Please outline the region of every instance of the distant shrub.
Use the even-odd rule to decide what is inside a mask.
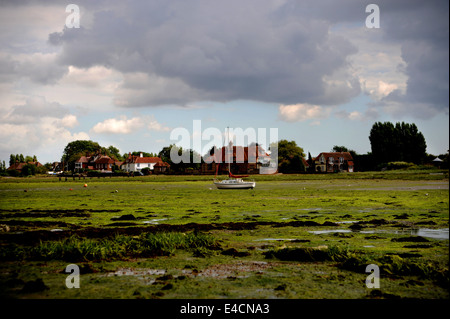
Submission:
[[[9,176],[16,177],[20,175],[20,171],[12,169],[13,170],[8,170],[7,172]]]
[[[400,161],[397,162],[389,162],[386,167],[387,167],[388,170],[405,169],[407,169],[416,165],[413,163],[406,162]]]

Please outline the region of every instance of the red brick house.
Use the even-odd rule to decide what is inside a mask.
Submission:
[[[314,164],[315,172],[323,173],[342,172],[354,172],[354,164],[352,156],[349,152],[321,152],[317,157],[313,159]]]
[[[140,171],[145,168],[149,168],[152,171],[158,172],[158,173],[162,172],[166,172],[171,166],[167,163],[163,162],[161,158],[157,157],[144,157],[142,153],[138,156],[129,154],[128,157],[123,163],[121,167],[124,170],[128,172],[135,172]],[[156,166],[156,171],[154,170]]]
[[[270,157],[262,147],[257,145],[249,147],[233,146],[231,143],[229,147],[224,147],[215,150],[215,154],[208,157],[201,165],[201,174],[215,174],[217,169],[218,174],[228,174],[228,164],[230,161],[230,169],[233,174],[258,174],[261,166],[265,161],[269,161]]]
[[[87,169],[100,171],[103,172],[112,172],[112,168],[115,163],[115,160],[106,155],[98,154],[97,154],[93,156],[82,156],[76,161],[75,162],[75,170]]]
[[[37,167],[42,167],[43,165],[41,163],[37,162],[16,162],[7,169],[8,170],[16,170],[20,172],[21,172],[24,166],[29,164],[30,165],[35,165]]]
[[[159,162],[155,164],[153,168],[154,168],[154,173],[157,174],[165,173],[170,169],[170,165],[168,163],[161,161],[159,161]]]

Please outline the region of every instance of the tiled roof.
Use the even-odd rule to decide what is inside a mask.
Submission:
[[[158,157],[136,157],[134,163],[157,163],[163,161]]]
[[[37,162],[32,162],[24,163],[26,162],[22,162],[20,163],[15,163],[8,168],[8,170],[22,170],[23,167],[28,164],[32,165],[36,165],[34,166],[39,167],[44,166],[41,163]]]
[[[339,160],[340,156],[341,157],[345,158],[343,159],[349,161],[353,161],[353,159],[350,153],[348,152],[322,152],[314,159],[317,160],[318,160],[322,154],[326,159],[333,157],[336,161]]]
[[[263,157],[269,157],[269,156],[262,147],[257,146],[255,147],[251,147],[233,146],[232,155],[227,153],[230,147],[223,147],[218,150],[219,154],[221,153],[222,158],[219,159],[220,154],[216,156],[216,154],[210,156],[205,162],[213,162],[211,161],[220,162],[227,162],[229,156],[232,162],[241,162],[245,163],[252,162],[252,163],[257,162],[258,158]]]
[[[74,162],[79,163],[87,163],[89,162],[89,158],[86,157],[86,156],[82,156],[77,160]]]
[[[108,156],[102,156],[96,160],[95,161],[96,164],[113,164],[114,162],[115,161]]]
[[[171,166],[167,163],[162,161],[160,161],[153,167],[169,167]]]

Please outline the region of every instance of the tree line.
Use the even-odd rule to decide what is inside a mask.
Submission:
[[[371,146],[371,152],[364,154],[360,154],[344,146],[335,145],[330,152],[349,152],[353,158],[356,171],[363,171],[378,170],[388,167],[401,167],[401,163],[410,163],[419,165],[430,162],[437,156],[426,153],[426,142],[423,135],[414,123],[410,124],[403,122],[394,124],[390,122],[375,122],[371,128],[369,138]],[[112,146],[104,147],[93,141],[87,140],[78,140],[68,143],[64,150],[61,159],[65,169],[73,171],[75,167],[75,161],[82,156],[99,153],[104,154],[117,161],[124,161],[130,153],[136,156],[142,155],[148,157],[160,157],[162,161],[169,163],[174,173],[200,169],[200,163],[191,159],[203,157],[192,149],[184,149],[174,144],[163,147],[159,153],[150,153],[143,151],[137,151],[121,154],[118,148]],[[302,173],[307,171],[305,163],[309,164],[310,172],[314,172],[313,159],[309,152],[306,160],[304,150],[296,142],[283,139],[270,145],[268,151],[278,151],[278,171],[282,173]],[[11,155],[9,164],[29,162],[37,162],[36,156],[25,156],[21,154]],[[176,163],[172,162],[170,154],[173,149],[180,155],[187,152],[191,161]],[[443,167],[448,167],[448,152],[438,156],[443,162]],[[3,161],[0,165],[0,171],[4,172],[6,168]],[[212,155],[217,147],[213,147],[208,153]],[[47,163],[45,168],[50,169],[51,164]],[[33,174],[35,169],[30,168]]]

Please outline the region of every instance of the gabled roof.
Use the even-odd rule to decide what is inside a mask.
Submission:
[[[99,158],[95,160],[95,164],[112,164],[116,162],[108,156],[102,156],[100,157]]]
[[[156,157],[148,157],[132,155],[129,152],[129,154],[125,161],[123,162],[124,164],[129,163],[157,163],[163,160],[160,159],[162,158]]]
[[[160,161],[156,163],[154,167],[169,167],[171,166],[167,163],[162,161]]]
[[[135,163],[157,163],[162,161],[161,158],[157,157],[137,157],[134,162]]]
[[[205,162],[228,162],[228,157],[234,163],[256,163],[259,158],[270,157],[261,146],[241,147],[243,146],[232,146],[232,155],[231,152],[231,147],[223,147],[217,150],[217,152],[206,159]]]
[[[89,158],[85,156],[81,156],[78,160],[74,161],[77,163],[87,163],[89,162]]]
[[[348,152],[323,152],[319,154],[314,160],[319,160],[319,159],[321,156],[322,155],[327,159],[331,157],[335,160],[338,161],[340,157],[341,157],[345,158],[343,159],[349,161],[353,161],[353,159],[350,153]]]
[[[10,170],[22,170],[23,167],[28,164],[32,165],[36,165],[34,166],[39,167],[44,166],[41,163],[37,162],[22,162],[20,163],[16,162],[7,169]]]

